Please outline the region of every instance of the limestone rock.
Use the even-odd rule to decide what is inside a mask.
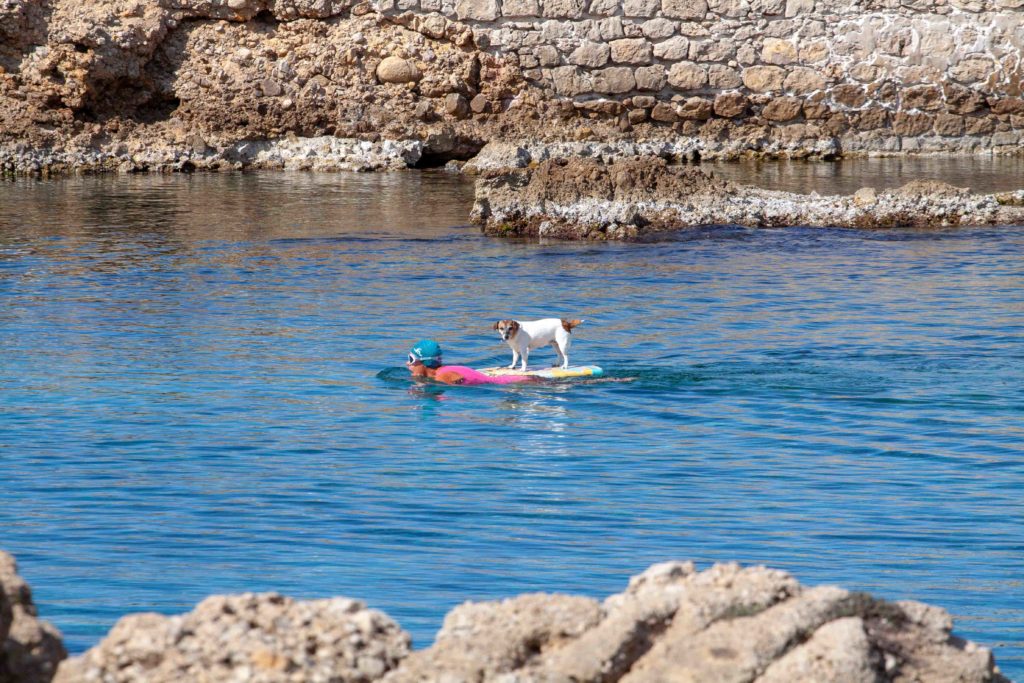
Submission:
[[[0,550],[0,681],[9,681],[13,683],[49,683],[62,659],[67,656],[58,630],[46,621],[40,620],[28,585],[17,572],[17,566],[14,557]]]
[[[665,41],[655,44],[653,50],[654,54],[657,58],[672,61],[686,58],[689,51],[689,41],[686,37],[680,36],[675,36]]]
[[[708,80],[708,74],[704,67],[698,64],[690,62],[681,62],[673,64],[668,73],[668,82],[675,88],[679,90],[693,90],[701,88],[707,84]]]
[[[499,13],[497,0],[456,0],[455,9],[456,16],[461,20],[493,21],[497,18]]]
[[[598,158],[542,161],[536,168],[496,174],[478,180],[473,217],[489,232],[494,224],[504,234],[531,235],[543,221],[547,237],[608,239],[607,230],[629,224],[644,233],[706,224],[736,224],[754,227],[787,225],[869,227],[1013,224],[1024,219],[1024,208],[997,198],[930,182],[919,182],[878,194],[870,205],[867,197],[801,195],[733,185],[688,167],[668,165],[663,158],[650,156],[616,159],[603,150]],[[743,617],[703,628],[688,627],[678,615],[642,658],[629,668],[630,680],[721,680],[750,679],[785,653],[787,643],[803,638],[829,622],[848,617],[860,617],[871,642],[872,661],[887,657],[900,669],[924,672],[901,680],[1001,680],[990,662],[991,653],[951,638],[939,611],[931,615],[835,589],[801,589],[776,606],[753,610],[737,608]],[[781,129],[796,138],[822,137],[821,126],[795,123]],[[722,575],[732,582],[738,569],[714,568],[709,576]],[[763,135],[756,129],[735,127],[731,136]],[[713,128],[728,124],[719,120],[702,124]],[[661,102],[652,109],[651,118],[659,118]],[[938,673],[944,666],[956,674],[944,677]],[[731,584],[742,593],[744,583]],[[722,656],[709,656],[712,648]]]
[[[543,7],[543,16],[549,18],[556,18],[579,19],[582,15],[586,4],[584,0],[545,0]]]
[[[463,119],[467,117],[470,111],[469,104],[465,97],[458,93],[449,93],[445,98],[445,110],[447,114],[458,119]]]
[[[569,59],[570,63],[594,68],[604,66],[609,60],[611,53],[611,49],[608,44],[586,41],[570,54]]]
[[[761,55],[762,60],[769,64],[783,65],[795,63],[798,59],[798,51],[796,45],[789,41],[776,38],[765,38]]]
[[[742,75],[743,82],[746,87],[755,92],[765,92],[776,91],[782,89],[786,73],[785,69],[775,66],[752,66],[743,70]]]
[[[665,16],[675,18],[691,21],[699,21],[704,19],[708,10],[708,6],[706,0],[662,0],[662,9]]]
[[[156,614],[141,614],[123,617],[101,643],[81,656],[63,662],[54,683],[76,683],[93,679],[114,683],[245,680],[259,682],[298,680],[364,682],[377,680],[409,654],[410,637],[382,612],[366,609],[362,602],[341,598],[300,602],[271,593],[208,597],[191,612],[174,618]]]
[[[639,17],[641,18],[652,17],[661,6],[661,0],[623,0],[622,5],[623,15],[627,17]]]
[[[718,116],[726,118],[731,118],[741,116],[746,112],[748,104],[748,98],[741,93],[733,92],[731,93],[722,93],[715,98],[713,105],[713,111]]]
[[[792,96],[783,96],[772,99],[762,110],[762,116],[769,120],[782,122],[791,120],[798,117],[802,111],[802,100]]]
[[[636,87],[636,83],[632,68],[627,67],[608,67],[593,72],[593,78],[594,90],[599,93],[612,94],[629,92]]]
[[[796,94],[806,94],[823,89],[826,83],[824,77],[816,70],[803,67],[799,67],[793,69],[786,77],[783,84],[785,89]]]
[[[728,90],[738,88],[742,85],[742,79],[739,73],[733,68],[720,64],[713,64],[708,67],[708,82],[711,87],[718,90]]]
[[[652,55],[652,46],[648,40],[640,38],[635,39],[623,39],[612,41],[610,45],[612,61],[617,63],[634,64],[646,64],[650,63]]]
[[[419,81],[423,75],[412,61],[395,56],[389,56],[380,62],[376,70],[376,75],[379,81],[383,83],[403,83]]]
[[[658,64],[646,67],[640,67],[636,69],[634,73],[637,90],[654,91],[659,91],[666,86],[666,71],[663,65]]]

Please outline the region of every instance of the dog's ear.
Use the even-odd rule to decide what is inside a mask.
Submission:
[[[500,325],[502,321],[496,321],[493,325],[492,329],[494,330],[498,330]]]
[[[509,321],[509,327],[512,333],[513,334],[517,333],[520,328],[520,324],[514,320]]]

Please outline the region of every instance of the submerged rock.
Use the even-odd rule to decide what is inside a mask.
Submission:
[[[891,603],[831,586],[805,588],[786,572],[724,563],[699,573],[690,561],[657,564],[631,579],[626,590],[602,601],[570,595],[530,594],[499,601],[462,604],[448,613],[432,647],[411,654],[409,636],[384,614],[346,598],[300,602],[273,593],[210,597],[185,615],[136,614],[122,618],[103,641],[83,655],[63,662],[55,679],[58,683],[207,681],[307,681],[408,683],[429,681],[526,683],[546,681],[664,683],[673,681],[850,682],[1005,683],[989,650],[951,635],[952,620],[944,610],[915,602]],[[42,681],[48,678],[0,677],[0,681]]]
[[[49,623],[39,619],[28,584],[17,572],[17,566],[13,557],[0,550],[0,683],[45,683],[51,680],[58,665],[66,656],[59,631]]]
[[[898,189],[881,191],[864,187],[852,196],[823,196],[765,190],[729,182],[691,166],[670,164],[663,156],[610,157],[600,158],[552,158],[523,169],[486,171],[477,182],[473,217],[488,234],[503,236],[536,236],[572,239],[629,239],[648,233],[702,225],[727,224],[755,227],[778,227],[791,225],[870,228],[1008,224],[1024,220],[1024,212],[1014,199],[1019,193],[984,195],[936,181],[914,181]]]

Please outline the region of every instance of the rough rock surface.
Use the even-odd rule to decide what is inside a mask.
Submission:
[[[644,0],[92,0],[0,0],[0,173],[49,173],[79,169],[131,171],[245,167],[259,163],[230,153],[241,143],[331,137],[370,143],[385,141],[422,144],[424,153],[414,161],[393,155],[384,163],[324,152],[314,167],[376,169],[468,159],[485,143],[507,141],[689,144],[705,158],[752,156],[815,157],[867,154],[965,153],[1020,153],[1024,147],[1024,14],[1018,0]]]
[[[529,594],[501,601],[464,604],[450,611],[432,647],[409,654],[409,637],[384,615],[345,598],[298,603],[275,594],[210,597],[189,614],[175,617],[141,614],[123,618],[103,641],[87,653],[62,664],[55,680],[59,683],[209,681],[381,681],[385,683],[570,682],[576,683],[705,681],[770,682],[1005,683],[989,650],[951,635],[952,621],[945,611],[917,602],[889,603],[833,587],[804,588],[787,572],[725,563],[698,573],[690,562],[666,562],[630,579],[627,589],[604,600],[553,594]]]
[[[490,234],[502,236],[534,236],[576,239],[633,239],[644,234],[692,226],[726,224],[756,227],[775,227],[793,225],[872,228],[887,227],[925,227],[1019,223],[1024,220],[1024,190],[997,195],[979,194],[934,181],[915,181],[895,190],[879,191],[866,187],[852,196],[821,196],[772,191],[737,185],[690,166],[669,164],[664,158],[653,156],[618,158],[613,155],[609,158],[550,159],[530,167],[509,172],[489,171],[477,181],[473,218]]]
[[[54,681],[61,683],[84,681],[170,683],[184,681],[246,681],[257,683],[274,681],[345,682],[361,683],[378,679],[409,653],[410,636],[382,612],[366,609],[364,603],[344,598],[300,602],[275,594],[247,594],[232,596],[213,596],[200,603],[192,613],[171,617],[155,614],[137,614],[122,618],[100,644],[83,655],[62,664]]]
[[[29,586],[17,572],[17,566],[13,557],[0,550],[0,683],[45,683],[51,680],[59,663],[66,655],[59,631],[47,622],[39,619]]]

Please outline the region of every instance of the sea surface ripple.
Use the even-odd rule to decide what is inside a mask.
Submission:
[[[791,571],[805,584],[833,583],[893,599],[917,599],[943,606],[957,617],[957,634],[993,647],[1006,674],[1024,677],[1024,227],[881,231],[717,228],[690,230],[647,244],[532,243],[486,239],[464,222],[472,187],[446,174],[404,173],[369,176],[300,174],[93,178],[0,183],[0,547],[16,555],[44,616],[60,627],[74,653],[95,644],[120,616],[137,611],[183,612],[211,593],[276,590],[299,598],[351,595],[387,612],[413,633],[416,647],[428,646],[445,612],[458,603],[542,590],[601,595],[622,590],[628,577],[666,558],[761,563]],[[427,336],[441,341],[448,361],[480,366],[509,362],[510,353],[490,328],[494,319],[578,316],[572,362],[602,364],[618,382],[499,387],[424,387],[409,382],[401,365],[412,342]],[[538,366],[554,359],[546,349],[532,356]]]

